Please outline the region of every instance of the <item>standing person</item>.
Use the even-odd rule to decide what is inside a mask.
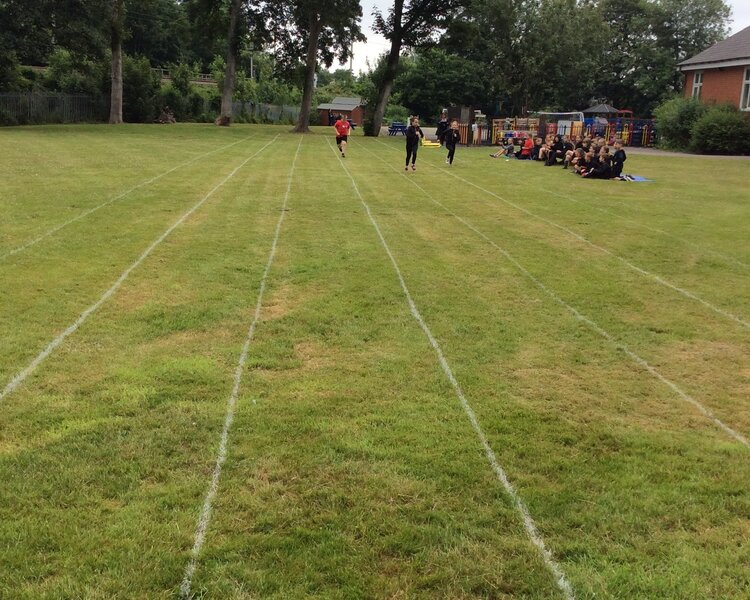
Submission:
[[[409,163],[411,159],[411,167],[413,171],[417,170],[415,164],[417,156],[417,151],[420,143],[420,139],[424,138],[424,134],[419,126],[419,118],[415,116],[416,117],[411,117],[409,126],[406,133],[406,154],[405,171],[408,171]]]
[[[445,134],[445,145],[448,150],[448,154],[446,158],[446,164],[452,165],[457,143],[460,142],[460,134],[458,121],[454,120],[450,122],[450,127]]]
[[[450,126],[448,120],[447,110],[446,112],[445,108],[441,113],[440,119],[437,124],[436,133],[439,142],[441,146],[445,144],[445,138]]]
[[[621,178],[624,163],[627,158],[622,141],[622,140],[617,139],[614,144],[615,152],[612,159],[612,172],[611,174],[613,178]]]
[[[345,153],[347,145],[350,126],[349,122],[340,113],[337,120],[334,125],[336,132],[336,142],[343,158],[345,158]]]

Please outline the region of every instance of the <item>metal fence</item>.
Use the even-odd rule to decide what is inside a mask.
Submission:
[[[237,118],[242,116],[251,117],[259,121],[275,123],[286,122],[296,122],[299,116],[300,107],[288,105],[279,105],[260,103],[244,103],[244,116],[243,113],[243,104],[239,102],[233,102],[233,117]]]
[[[0,124],[13,125],[56,123],[93,122],[105,120],[107,116],[108,104],[102,97],[83,95],[44,93],[0,93]]]
[[[56,123],[99,122],[108,120],[109,99],[95,96],[67,94],[43,93],[0,93],[0,125],[18,125]],[[233,118],[245,117],[254,119],[255,121],[271,123],[296,122],[300,111],[298,106],[257,103],[245,103],[244,108],[240,102],[234,102],[233,107]],[[204,102],[204,112],[209,113],[211,109],[208,98]]]

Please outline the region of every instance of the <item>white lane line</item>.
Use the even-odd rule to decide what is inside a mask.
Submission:
[[[185,213],[145,250],[135,262],[126,269],[109,289],[93,304],[89,307],[66,329],[49,343],[47,347],[35,357],[31,363],[11,379],[0,393],[0,402],[9,395],[70,335],[74,333],[86,320],[94,312],[108,299],[109,299],[127,278],[132,271],[141,264],[158,245],[176,228],[201,206],[221,187],[239,171],[246,163],[259,154],[277,139],[278,135],[246,159],[197,203]]]
[[[330,148],[336,154],[341,165],[349,177],[356,192],[395,270],[410,309],[411,313],[428,339],[436,354],[441,367],[451,384],[483,448],[490,465],[520,514],[528,537],[540,552],[545,564],[554,576],[558,587],[567,600],[573,600],[574,596],[572,588],[562,570],[547,547],[528,510],[497,459],[470,404],[467,400],[445,357],[439,344],[428,327],[411,296],[399,267],[368,205],[365,201],[352,175],[331,144],[327,139]]]
[[[614,258],[631,269],[684,296],[700,303],[710,310],[727,318],[741,325],[750,330],[750,322],[734,314],[714,305],[691,292],[672,283],[660,276],[650,272],[634,264],[610,250],[591,241],[574,231],[549,219],[541,216],[499,195],[453,173],[448,169],[442,170],[427,161],[427,165],[454,178],[470,185],[512,207],[521,212],[541,221],[566,233],[584,243]],[[391,146],[375,139],[381,144],[394,150]]]
[[[549,288],[525,268],[507,251],[468,221],[455,213],[448,207],[434,197],[411,177],[407,178],[434,203],[456,219],[497,250],[525,276],[557,303],[573,314],[576,319],[584,323],[608,341],[656,378],[668,387],[682,399],[697,408],[700,412],[731,437],[750,449],[750,442],[746,437],[732,429],[715,416],[707,407],[684,391],[676,384],[663,375],[652,365],[629,349],[625,344],[619,341],[588,317],[566,302],[555,292]],[[397,173],[400,171],[390,165],[387,161],[368,149],[365,149],[386,164]]]
[[[36,238],[1,255],[0,256],[0,261],[30,248],[39,242],[52,235],[71,224],[82,219],[99,210],[123,198],[133,192],[152,183],[181,168],[189,165],[212,154],[225,150],[240,143],[251,139],[252,135],[230,144],[210,151],[180,164],[172,168],[157,176],[142,182],[122,193],[96,206],[85,211],[63,223],[53,227]]]
[[[542,192],[556,196],[575,203],[583,205],[586,208],[592,208],[601,212],[612,215],[617,218],[638,227],[658,233],[663,236],[671,238],[698,250],[715,256],[746,269],[750,269],[750,264],[741,261],[733,257],[709,248],[704,247],[684,238],[680,237],[658,228],[653,227],[615,212],[606,208],[592,205],[564,194],[543,188],[539,188]]]
[[[261,280],[256,303],[254,318],[251,324],[235,371],[233,388],[229,399],[217,457],[211,480],[196,527],[194,542],[189,562],[186,568],[180,590],[180,598],[185,599],[189,598],[193,579],[205,538],[211,515],[213,502],[216,495],[223,466],[226,458],[229,432],[233,421],[243,372],[251,344],[261,313],[262,302],[268,276],[274,259],[282,225],[287,207],[295,168],[302,142],[300,138],[289,175],[283,203],[277,223],[271,248]]]

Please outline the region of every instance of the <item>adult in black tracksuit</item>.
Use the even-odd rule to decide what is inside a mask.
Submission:
[[[424,135],[419,125],[419,117],[412,117],[406,133],[406,153],[405,170],[408,170],[410,159],[412,170],[416,170],[415,164],[417,156],[417,151],[419,146],[420,140]]]
[[[450,128],[445,132],[445,145],[448,150],[448,154],[446,158],[446,164],[452,165],[454,157],[456,146],[460,141],[460,133],[458,127],[458,122],[455,120],[451,122]]]
[[[449,129],[450,125],[448,120],[447,113],[443,111],[439,120],[437,124],[436,131],[436,135],[440,144],[443,145],[445,142],[445,136]]]

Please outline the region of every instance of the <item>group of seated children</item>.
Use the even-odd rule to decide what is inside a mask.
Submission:
[[[581,177],[603,179],[620,179],[626,157],[622,141],[618,139],[614,144],[614,153],[607,145],[605,139],[601,137],[577,136],[574,142],[567,136],[549,134],[544,141],[539,137],[533,139],[529,137],[519,140],[521,148],[516,152],[516,142],[512,137],[505,140],[498,151],[490,155],[494,158],[505,157],[506,159],[515,158],[525,160],[532,160],[544,162],[545,166],[554,166],[562,163],[564,169],[570,169]]]

